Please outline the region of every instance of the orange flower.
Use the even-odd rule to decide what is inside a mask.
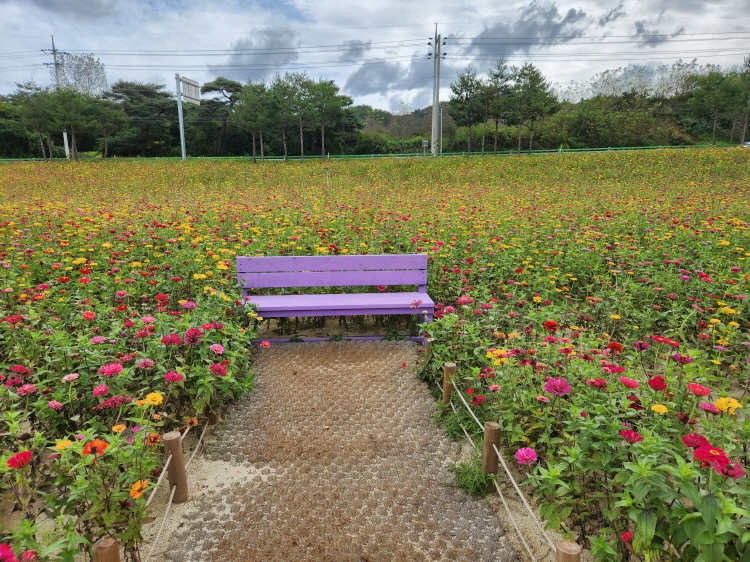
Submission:
[[[186,424],[190,427],[196,427],[198,424],[198,419],[194,417],[187,417],[186,420]]]
[[[146,440],[146,443],[150,445],[155,445],[161,442],[162,438],[161,436],[152,432],[153,433],[150,433]]]
[[[130,496],[135,499],[139,499],[148,486],[148,482],[144,480],[140,480],[133,484],[130,490]]]
[[[85,455],[95,455],[102,456],[109,445],[106,441],[95,439],[85,445],[82,454]]]

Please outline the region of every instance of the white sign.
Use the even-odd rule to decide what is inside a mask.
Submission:
[[[188,103],[192,103],[200,105],[200,86],[198,82],[181,76],[181,81],[183,100]]]

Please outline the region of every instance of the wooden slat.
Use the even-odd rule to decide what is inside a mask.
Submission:
[[[400,271],[348,271],[326,272],[285,272],[263,273],[239,273],[240,284],[246,288],[314,287],[355,286],[398,285],[423,285],[427,283],[427,270],[402,270]]]
[[[241,256],[236,258],[237,273],[250,273],[296,271],[368,270],[381,270],[385,269],[400,270],[418,269],[427,270],[427,254],[412,254],[402,255],[388,254],[386,255],[350,255],[328,256],[287,256],[249,257]]]

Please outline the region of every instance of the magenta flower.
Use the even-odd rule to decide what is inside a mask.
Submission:
[[[136,368],[141,369],[148,369],[154,366],[155,364],[153,360],[149,359],[143,359],[136,364]]]
[[[179,382],[184,380],[184,376],[181,374],[175,371],[171,371],[167,373],[166,373],[164,377],[166,381],[171,382]]]
[[[60,402],[53,400],[49,402],[48,403],[48,407],[54,410],[58,410],[62,409],[63,405]]]
[[[537,461],[538,458],[536,453],[533,449],[529,448],[521,448],[516,451],[515,456],[519,464],[528,464],[530,465]]]
[[[720,415],[722,413],[720,409],[716,406],[714,404],[708,403],[699,403],[699,407],[700,407],[705,411],[712,414],[716,415]]]
[[[95,344],[99,344],[103,343],[107,341],[107,337],[97,336],[90,339],[90,343]]]
[[[223,345],[219,344],[214,344],[209,347],[209,349],[218,355],[222,354],[224,351]]]
[[[262,341],[259,345],[264,348],[266,348],[266,349],[271,347],[271,345],[269,341]]]
[[[194,345],[199,343],[200,338],[204,336],[203,332],[199,329],[195,328],[191,328],[186,331],[184,338],[184,343],[187,345]]]
[[[107,385],[101,384],[94,388],[92,394],[97,397],[105,395],[109,392],[109,389]]]
[[[684,365],[689,364],[695,361],[695,359],[687,355],[679,354],[675,354],[670,357],[674,360],[674,361],[680,364]]]
[[[123,368],[120,363],[114,362],[116,363],[111,363],[103,366],[99,368],[98,373],[106,377],[109,377],[122,372]]]
[[[198,307],[197,303],[190,301],[185,301],[187,302],[180,303],[183,308],[188,309],[194,309]]]
[[[161,342],[166,345],[180,345],[182,342],[181,337],[177,334],[170,334],[162,337]]]
[[[561,377],[559,378],[552,378],[548,379],[544,386],[544,391],[555,396],[560,396],[569,394],[572,390],[571,386],[566,379]]]
[[[152,323],[156,320],[154,317],[150,316],[145,316],[141,318],[141,320],[144,324],[148,324]]]

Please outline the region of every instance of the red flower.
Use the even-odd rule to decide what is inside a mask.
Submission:
[[[591,379],[586,381],[586,385],[592,386],[606,390],[607,388],[607,383],[604,379],[598,378],[600,379]]]
[[[739,479],[747,473],[741,465],[740,465],[739,461],[735,461],[734,465],[727,464],[727,465],[718,467],[714,466],[715,471],[720,474],[727,477],[735,479]]]
[[[26,466],[30,463],[32,456],[32,451],[24,451],[16,454],[6,461],[6,463],[9,467],[14,469],[18,469],[22,468]]]
[[[19,375],[24,375],[29,373],[29,369],[24,366],[20,365],[15,365],[11,367],[8,370]]]
[[[106,441],[95,439],[84,446],[82,454],[85,455],[89,455],[102,456],[109,445]]]
[[[467,390],[467,394],[469,395],[471,395],[475,392],[474,388],[470,388]]]
[[[621,541],[628,546],[628,548],[632,549],[632,545],[631,544],[634,536],[634,532],[626,532],[621,535]]]
[[[699,384],[691,383],[686,386],[694,395],[699,396],[706,396],[710,394],[711,390]]]
[[[637,432],[632,430],[622,430],[618,433],[629,443],[637,443],[645,439]]]
[[[542,325],[546,330],[553,333],[557,331],[559,327],[558,323],[554,321],[549,320],[544,322],[543,321]]]
[[[170,334],[162,337],[161,342],[166,345],[181,345],[181,338],[179,334]]]
[[[96,317],[96,313],[92,311],[84,311],[82,314],[82,318],[85,320],[90,321],[95,319]]]
[[[227,374],[227,370],[225,365],[221,363],[216,363],[218,364],[215,364],[210,367],[210,371],[216,375],[220,376],[224,376]]]
[[[485,398],[485,396],[481,395],[477,395],[472,399],[471,404],[471,405],[476,406],[480,405],[484,402]]]
[[[667,385],[665,379],[663,375],[659,375],[648,380],[648,384],[652,389],[657,391],[661,391],[665,389]]]
[[[696,433],[692,433],[694,434],[689,434],[682,437],[682,440],[685,445],[690,448],[696,449],[702,446],[706,446],[710,445],[706,438]]]
[[[612,341],[608,343],[606,347],[611,350],[615,353],[618,354],[622,352],[623,350],[623,345],[617,342]]]
[[[619,378],[620,382],[626,386],[630,388],[637,389],[638,387],[638,382],[623,376]]]
[[[694,450],[694,459],[702,463],[702,466],[707,467],[719,468],[729,465],[731,461],[728,458],[723,450],[712,446],[709,444],[705,444]]]

